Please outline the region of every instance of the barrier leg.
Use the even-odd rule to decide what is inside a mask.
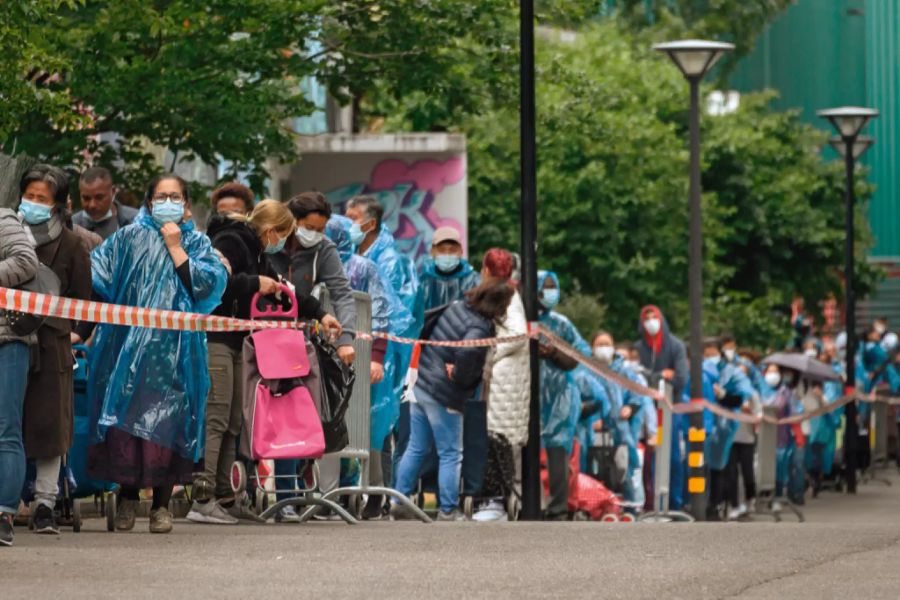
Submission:
[[[669,511],[671,457],[673,436],[673,415],[666,402],[660,404],[662,418],[659,424],[660,439],[656,449],[653,510],[642,514],[637,520],[641,522],[691,522],[695,519],[689,514],[679,511]],[[662,382],[660,382],[660,391],[666,394],[670,402],[672,392],[671,387]]]
[[[861,483],[877,482],[890,487],[893,483],[887,478],[878,476],[876,472],[887,467],[889,459],[887,450],[888,444],[888,406],[886,402],[874,402],[872,407],[870,427],[873,437],[873,447],[871,453],[871,463],[868,469],[862,474]]]

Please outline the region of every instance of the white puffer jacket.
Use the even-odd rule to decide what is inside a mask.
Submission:
[[[503,434],[513,446],[524,446],[528,440],[529,399],[531,382],[528,345],[526,341],[514,343],[506,343],[498,345],[489,356],[485,371],[485,384],[489,430]],[[505,320],[496,326],[496,337],[505,337],[523,335],[527,333],[527,321],[523,303],[517,291],[511,300]]]

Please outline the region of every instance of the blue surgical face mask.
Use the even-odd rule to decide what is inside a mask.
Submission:
[[[274,244],[267,244],[264,250],[265,254],[276,254],[280,252],[284,249],[287,239],[287,237],[279,238],[278,242]]]
[[[560,290],[556,287],[551,289],[546,289],[542,290],[540,303],[548,310],[552,309],[558,305],[560,298]]]
[[[30,201],[23,198],[21,201],[18,212],[29,225],[38,225],[49,221],[52,216],[52,207]]]
[[[366,234],[361,230],[361,225],[357,223],[353,223],[350,228],[349,233],[350,238],[351,242],[354,246],[358,246],[362,243],[365,238]]]
[[[459,267],[461,260],[460,256],[449,254],[441,254],[434,257],[434,262],[437,269],[444,272],[451,272]]]
[[[721,357],[709,357],[704,359],[703,363],[704,369],[712,371],[718,371],[719,364],[721,360]]]
[[[160,225],[168,223],[179,223],[183,219],[184,213],[184,204],[174,202],[170,200],[153,203],[151,213],[154,220]]]

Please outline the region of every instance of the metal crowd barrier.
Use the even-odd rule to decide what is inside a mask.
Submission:
[[[861,483],[878,482],[888,486],[892,485],[891,480],[877,475],[877,471],[888,467],[890,459],[888,453],[889,405],[887,401],[873,402],[870,420],[870,430],[872,437],[871,458],[869,468],[862,474]],[[889,400],[882,396],[881,400]]]
[[[380,495],[394,498],[411,510],[418,519],[426,523],[432,523],[431,519],[405,495],[392,488],[369,485],[369,469],[371,438],[370,428],[371,406],[371,393],[370,370],[372,347],[372,340],[357,337],[354,342],[356,353],[354,364],[356,378],[347,414],[347,422],[349,434],[349,446],[338,452],[327,454],[324,458],[349,459],[360,460],[360,480],[358,485],[341,487],[328,491],[322,496],[323,500],[331,501],[343,496],[352,498],[356,517],[358,515],[363,495]],[[368,294],[357,291],[353,291],[357,316],[357,331],[364,332],[371,331],[372,321],[371,300]],[[320,285],[315,288],[313,293],[328,311],[333,314],[332,308],[326,287]],[[315,515],[319,508],[313,507],[301,514],[301,521],[307,521]]]
[[[694,518],[683,511],[669,511],[670,482],[673,424],[673,414],[669,407],[672,403],[673,387],[664,381],[660,381],[659,391],[664,394],[669,402],[658,403],[661,414],[658,430],[660,438],[656,449],[653,510],[643,514],[637,519],[642,522],[694,522]]]

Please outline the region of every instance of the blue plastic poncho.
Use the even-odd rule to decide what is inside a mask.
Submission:
[[[546,447],[562,447],[571,453],[576,427],[580,413],[580,396],[572,374],[557,367],[551,360],[543,359],[540,362],[542,443]],[[539,317],[539,322],[586,356],[590,356],[590,347],[568,318],[551,310],[544,310]],[[538,289],[542,289],[547,278],[551,278],[558,283],[558,277],[552,272],[541,271],[538,275]]]
[[[402,303],[411,314],[415,314],[415,306],[418,289],[418,282],[413,261],[397,252],[395,239],[386,226],[382,225],[378,238],[362,255],[374,262],[378,267],[384,279],[389,282],[399,297]],[[416,337],[418,333],[413,327],[403,333],[408,337]]]
[[[407,332],[414,323],[413,316],[401,301],[397,293],[374,262],[368,258],[353,253],[353,248],[349,238],[349,230],[352,220],[336,215],[331,217],[326,227],[326,234],[335,244],[344,263],[351,286],[355,290],[366,292],[370,295],[372,304],[372,330],[400,336]],[[384,365],[384,380],[371,388],[371,422],[370,427],[372,447],[380,449],[399,416],[399,395],[395,389],[398,376],[398,352],[390,341],[387,347]]]
[[[807,467],[814,470],[818,469],[825,475],[830,475],[833,469],[837,438],[837,432],[840,426],[844,407],[842,407],[810,420],[811,431],[809,440],[812,451],[807,453]],[[825,398],[826,404],[832,404],[843,396],[843,381],[826,381],[823,385],[823,394]],[[836,374],[842,375],[844,370],[842,364],[838,361],[832,361],[832,367]],[[818,448],[821,448],[821,454],[817,456]],[[816,464],[816,460],[821,460],[821,464]]]
[[[738,421],[717,415],[709,411],[705,411],[704,416],[707,433],[707,441],[704,447],[705,454],[704,458],[710,469],[721,470],[725,468],[728,462],[732,445],[739,426]],[[713,383],[718,384],[726,394],[740,396],[745,403],[755,392],[748,376],[734,364],[722,361],[715,364],[711,361],[704,361],[704,394],[711,392]],[[711,397],[707,396],[707,400],[715,402],[714,392]],[[736,413],[740,411],[739,407],[730,410]]]
[[[900,389],[900,377],[889,356],[881,344],[874,342],[864,342],[857,354],[856,381],[864,384],[864,391],[868,394],[880,386],[887,385],[893,393]],[[859,420],[863,427],[868,428],[873,405],[869,402],[858,402]]]
[[[429,257],[422,264],[418,275],[420,292],[418,298],[416,313],[418,320],[424,312],[463,298],[465,292],[478,286],[480,282],[480,276],[466,259],[462,259],[458,268],[452,274],[445,274],[438,271],[433,258]]]
[[[107,428],[116,427],[134,436],[174,450],[184,457],[199,460],[203,451],[205,406],[209,387],[206,336],[200,332],[158,330],[145,328],[99,325],[96,330],[90,370],[89,393],[96,420],[92,433],[96,441],[103,441]],[[206,236],[198,232],[191,221],[181,224],[182,246],[188,255],[192,289],[187,290],[176,272],[157,225],[145,209],[141,210],[133,225],[121,229],[92,252],[93,290],[103,301],[128,306],[164,309],[209,314],[219,305],[227,280],[227,273]]]
[[[576,427],[576,438],[579,442],[581,449],[580,463],[582,471],[587,471],[588,457],[588,450],[594,445],[594,437],[593,426],[599,419],[605,423],[609,421],[611,410],[611,404],[606,390],[599,377],[583,365],[579,365],[571,374],[578,392],[580,405],[591,404],[596,405],[597,411],[587,416],[581,414]]]

